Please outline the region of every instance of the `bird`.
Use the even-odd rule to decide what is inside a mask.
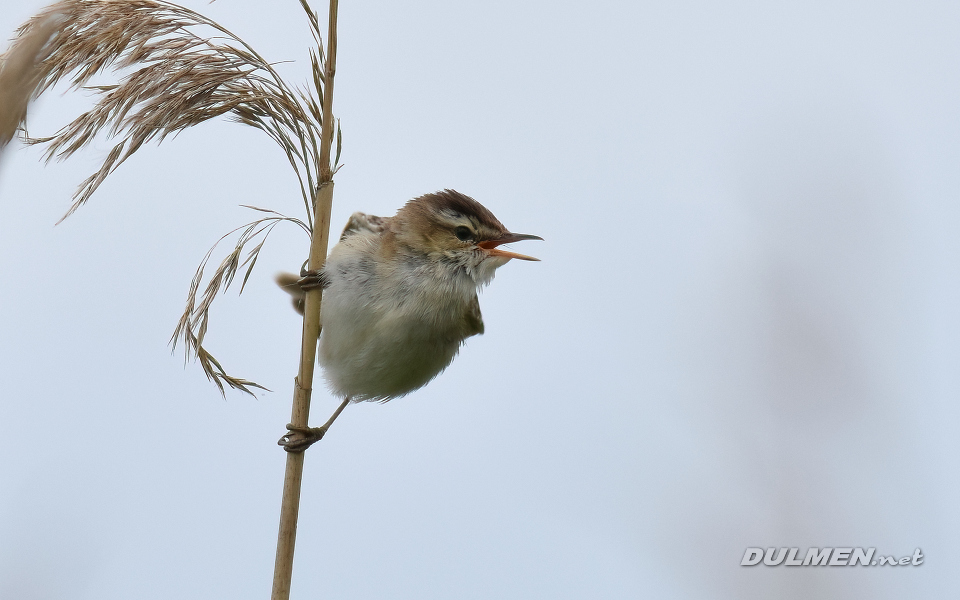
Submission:
[[[466,339],[485,332],[477,292],[494,278],[496,270],[512,259],[536,262],[540,259],[499,248],[505,243],[544,239],[536,235],[511,233],[492,212],[471,197],[449,188],[410,199],[392,218],[354,212],[321,269],[312,273],[301,270],[301,276],[282,272],[275,277],[278,285],[292,296],[294,308],[303,315],[306,291],[318,287],[322,289],[318,359],[324,378],[332,394],[343,400],[339,408],[321,428],[287,426],[289,432],[277,442],[289,452],[301,452],[319,439],[350,402],[395,400],[423,387],[450,365]]]

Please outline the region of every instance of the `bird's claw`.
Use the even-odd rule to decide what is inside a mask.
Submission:
[[[318,441],[322,439],[327,429],[326,427],[299,427],[292,424],[287,424],[288,432],[278,440],[278,445],[282,446],[286,452],[301,453]]]
[[[307,291],[319,288],[324,287],[324,280],[322,271],[318,270],[307,270],[302,267],[300,274],[300,278],[296,283],[303,291]]]
[[[307,266],[305,265],[300,268],[300,278],[297,283],[301,290],[308,292],[315,289],[325,287],[325,283],[323,275],[323,271],[317,270],[307,270]]]

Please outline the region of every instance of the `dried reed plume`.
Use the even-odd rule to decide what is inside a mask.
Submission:
[[[10,48],[0,59],[0,149],[10,141],[19,127],[24,142],[44,146],[46,161],[66,159],[101,135],[116,142],[97,171],[79,185],[65,218],[85,203],[109,174],[147,142],[157,141],[221,115],[263,131],[282,148],[300,183],[305,212],[304,220],[261,209],[268,215],[228,233],[220,241],[237,233],[236,245],[210,277],[199,303],[196,299],[215,245],[202,261],[190,286],[186,306],[170,342],[184,344],[186,356],[198,359],[208,377],[224,392],[224,385],[252,394],[253,382],[230,376],[203,345],[209,321],[209,307],[219,292],[228,289],[239,269],[246,267],[244,285],[270,232],[282,221],[295,223],[312,236],[314,217],[314,199],[321,183],[331,178],[329,163],[321,168],[322,111],[317,99],[323,97],[324,61],[318,17],[305,0],[299,0],[309,19],[316,46],[310,50],[313,81],[306,89],[291,89],[260,54],[221,25],[189,9],[161,0],[61,0],[21,26]],[[50,137],[29,138],[24,128],[28,102],[62,81],[72,90],[89,89],[96,95],[96,104]],[[118,84],[88,87],[91,79],[109,69],[118,76]],[[241,263],[245,246],[259,240]],[[338,129],[337,160],[340,147]]]
[[[23,31],[9,50],[0,59],[0,128],[0,149],[9,143],[26,119],[28,105],[38,87],[41,76],[40,65],[49,55],[52,46],[47,42],[59,26],[63,16],[53,11],[47,13],[43,19],[37,19],[28,31]]]

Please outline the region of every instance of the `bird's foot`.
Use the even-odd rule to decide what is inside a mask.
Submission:
[[[321,440],[327,431],[327,426],[317,427],[298,427],[291,424],[287,424],[288,432],[278,441],[278,445],[282,446],[285,451],[295,453],[302,453],[314,443]]]
[[[295,283],[304,291],[325,287],[326,281],[323,272],[319,270],[311,270],[301,269],[300,279]]]

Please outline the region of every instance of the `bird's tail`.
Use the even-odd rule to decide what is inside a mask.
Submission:
[[[300,284],[301,277],[292,273],[280,272],[275,276],[275,280],[279,287],[291,295],[292,304],[294,308],[300,315],[304,315],[304,306],[306,293],[302,288]]]

